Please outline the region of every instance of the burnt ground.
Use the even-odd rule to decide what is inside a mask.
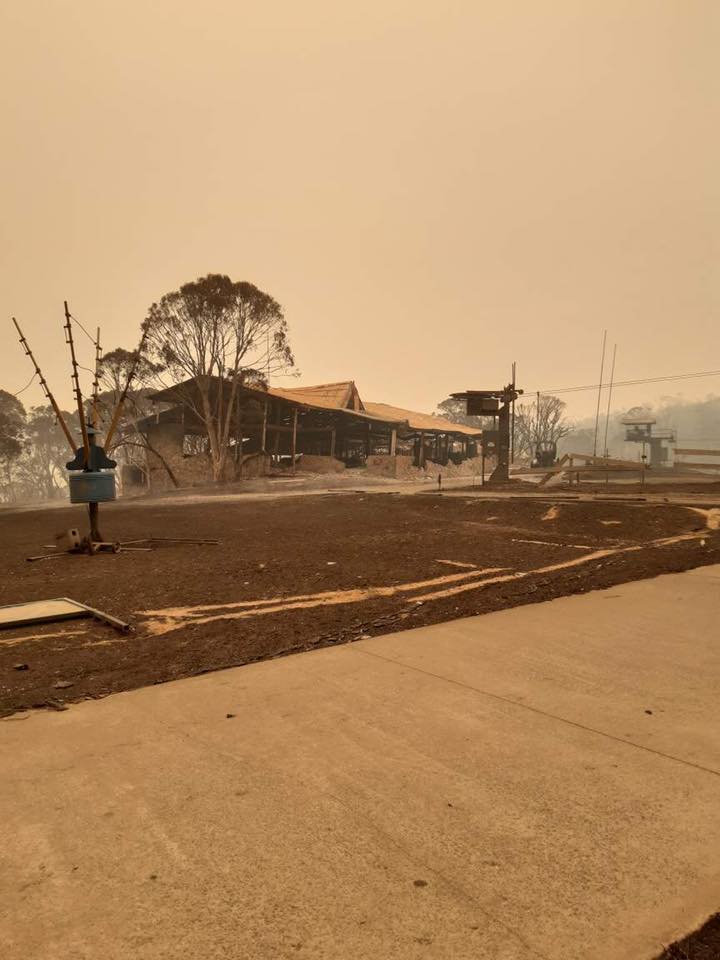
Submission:
[[[706,517],[683,506],[626,503],[561,503],[552,508],[540,500],[487,500],[379,494],[347,494],[224,502],[115,504],[103,508],[103,532],[107,538],[128,540],[146,536],[220,538],[220,545],[166,545],[149,552],[63,556],[44,562],[28,563],[25,557],[44,552],[57,531],[86,524],[82,508],[1,515],[0,604],[67,596],[129,621],[134,629],[125,636],[96,621],[82,620],[0,631],[0,716],[33,707],[64,707],[64,702],[94,697],[324,645],[549,599],[720,561],[720,533],[706,530]],[[684,535],[692,537],[664,545],[651,542]]]
[[[720,956],[720,914],[714,914],[701,928],[684,938],[671,944],[656,960],[718,960]]]

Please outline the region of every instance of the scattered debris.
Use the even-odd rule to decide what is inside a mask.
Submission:
[[[542,521],[551,521],[557,519],[560,513],[560,508],[558,504],[551,506],[541,518]]]
[[[477,568],[477,564],[460,562],[451,560],[437,559],[435,562],[452,566],[462,568],[474,569]]]
[[[66,689],[74,686],[74,682],[61,680],[53,684],[54,689]]]
[[[226,713],[226,719],[232,719],[236,717],[237,716],[233,713]]]
[[[589,545],[583,545],[562,543],[525,539],[512,539],[511,542],[535,545],[544,545],[564,548],[568,548],[586,550],[594,549]]]
[[[17,671],[25,671],[29,670],[29,665],[26,663],[19,663],[14,665],[13,669]]]
[[[65,711],[69,709],[66,703],[62,700],[53,698],[49,698],[42,704],[39,706],[44,706],[59,712]]]

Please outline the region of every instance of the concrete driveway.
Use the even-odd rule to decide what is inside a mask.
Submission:
[[[12,717],[0,723],[0,940],[4,960],[215,960],[451,958],[455,960],[646,960],[720,908],[720,566],[225,671],[82,704],[62,713]]]

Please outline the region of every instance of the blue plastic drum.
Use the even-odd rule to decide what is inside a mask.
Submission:
[[[69,479],[70,499],[71,503],[96,503],[116,500],[115,475],[113,471],[88,471],[86,472],[70,472]]]

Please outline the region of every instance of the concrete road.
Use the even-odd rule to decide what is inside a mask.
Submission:
[[[0,722],[0,953],[5,960],[290,960],[431,960],[645,960],[720,907],[720,566],[198,677],[74,706],[65,713],[18,716]]]

